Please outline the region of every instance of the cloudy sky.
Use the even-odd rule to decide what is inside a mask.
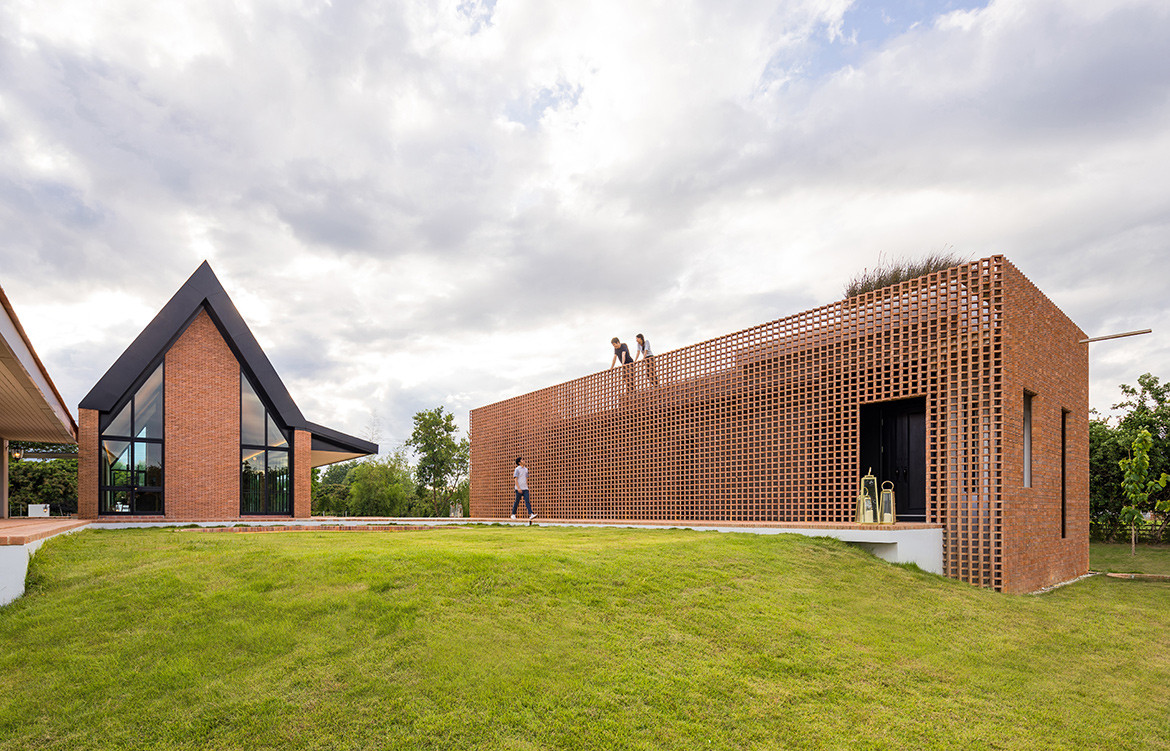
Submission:
[[[1091,345],[1091,402],[1104,410],[1144,371],[1170,379],[1170,9],[1165,0],[901,0],[711,0],[555,2],[544,0],[325,1],[9,0],[0,5],[0,281],[68,404],[75,405],[204,258],[212,265],[308,419],[394,446],[408,436],[414,411],[444,404],[466,426],[468,409],[609,367],[611,337],[645,332],[660,352],[836,301],[850,275],[885,258],[950,250],[973,259],[1003,252],[1090,335],[1153,327],[1154,335]]]

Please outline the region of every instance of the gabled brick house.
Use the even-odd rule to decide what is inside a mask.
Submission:
[[[310,517],[311,468],[378,452],[376,444],[306,421],[209,265],[204,262],[110,368],[79,405],[79,517],[142,521],[203,521],[285,519]]]

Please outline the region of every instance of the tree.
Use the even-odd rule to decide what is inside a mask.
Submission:
[[[411,515],[412,501],[415,495],[415,487],[412,476],[412,470],[403,452],[358,463],[350,472],[348,476],[350,490],[348,508],[353,515],[397,517]]]
[[[1155,514],[1170,514],[1170,500],[1160,500],[1150,509],[1150,496],[1166,487],[1170,479],[1170,475],[1163,471],[1157,480],[1150,480],[1150,450],[1153,444],[1151,433],[1147,430],[1142,429],[1132,445],[1132,458],[1121,459],[1119,463],[1124,474],[1123,489],[1131,504],[1122,508],[1121,523],[1131,525],[1131,554],[1136,555],[1136,529],[1145,523],[1144,514],[1151,509]]]
[[[321,473],[320,482],[322,485],[333,484],[347,484],[347,476],[352,469],[357,466],[359,462],[355,460],[330,465]]]
[[[1089,466],[1091,523],[1095,534],[1106,540],[1112,539],[1127,525],[1120,520],[1127,496],[1123,485],[1125,477],[1119,461],[1131,455],[1133,445],[1143,429],[1150,434],[1151,444],[1148,454],[1150,464],[1149,477],[1157,477],[1170,470],[1170,383],[1161,383],[1157,377],[1147,373],[1139,377],[1137,386],[1123,384],[1119,387],[1125,398],[1112,408],[1125,411],[1113,427],[1107,419],[1095,417],[1090,421],[1090,447]],[[1161,539],[1167,525],[1163,520],[1152,529],[1150,537],[1154,540]]]
[[[1157,376],[1147,373],[1138,377],[1138,388],[1123,383],[1120,388],[1126,399],[1114,405],[1114,409],[1126,409],[1125,413],[1118,422],[1119,439],[1126,450],[1131,446],[1143,429],[1151,435],[1150,468],[1152,476],[1158,476],[1163,472],[1170,471],[1170,382],[1162,384]]]
[[[1094,530],[1103,540],[1110,540],[1119,533],[1122,527],[1120,517],[1124,495],[1122,488],[1123,473],[1119,465],[1120,460],[1129,454],[1120,437],[1120,432],[1105,419],[1095,416],[1089,422],[1089,470],[1090,516]]]
[[[314,481],[312,485],[312,515],[340,516],[349,514],[349,503],[350,485],[348,479],[349,472],[358,464],[357,460],[330,465],[322,471],[318,469],[314,469]]]
[[[457,430],[452,413],[444,413],[444,408],[440,406],[434,409],[420,411],[414,415],[414,431],[406,444],[415,450],[419,458],[416,473],[419,485],[430,491],[434,516],[438,516],[440,498],[446,503],[450,513],[450,505],[460,483],[468,473],[470,444],[466,438],[455,440]]]
[[[78,490],[77,459],[27,460],[13,460],[9,466],[9,515],[14,516],[26,516],[28,504],[50,504],[50,513],[61,514],[77,513]]]

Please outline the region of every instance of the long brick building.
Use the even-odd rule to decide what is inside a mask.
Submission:
[[[879,480],[895,484],[899,520],[942,526],[944,573],[976,585],[1008,591],[1031,591],[1079,576],[1088,569],[1088,364],[1084,333],[1006,259],[997,255],[656,356],[653,380],[642,363],[595,374],[472,410],[471,514],[478,517],[506,517],[512,508],[512,470],[516,456],[527,457],[533,496],[542,516],[569,519],[830,523],[853,522],[858,480],[870,467]]]
[[[79,404],[79,517],[145,522],[288,519],[310,517],[311,468],[377,452],[377,445],[307,421],[208,264],[204,262]]]

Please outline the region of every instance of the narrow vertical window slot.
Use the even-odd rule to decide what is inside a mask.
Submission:
[[[1033,401],[1035,394],[1025,390],[1023,404],[1023,433],[1022,437],[1023,449],[1023,486],[1028,488],[1032,487],[1032,459]]]
[[[1067,430],[1069,410],[1062,409],[1061,416],[1061,442],[1060,465],[1060,490],[1061,512],[1061,538],[1067,538]]]

